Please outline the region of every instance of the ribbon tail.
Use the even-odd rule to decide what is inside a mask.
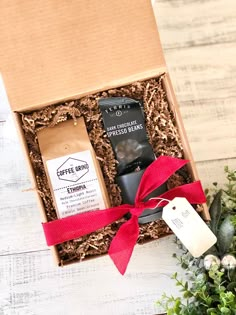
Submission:
[[[127,205],[122,205],[114,208],[110,208],[103,210],[99,210],[78,214],[60,219],[41,224],[43,225],[44,232],[48,246],[56,245],[85,235],[97,230],[121,218],[125,214],[129,211],[131,206]]]
[[[122,225],[113,239],[110,246],[108,253],[110,257],[119,271],[123,276],[125,274],[130,259],[135,245],[137,241],[139,235],[139,231],[138,218],[136,215],[133,215],[130,220],[129,220]]]

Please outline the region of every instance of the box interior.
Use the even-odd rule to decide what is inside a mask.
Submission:
[[[167,73],[158,77],[141,81],[137,81],[129,85],[106,90],[64,103],[55,104],[40,110],[31,112],[21,113],[21,121],[24,134],[25,147],[28,153],[35,178],[36,185],[39,195],[44,220],[49,221],[57,218],[40,154],[37,142],[37,138],[36,131],[46,127],[52,127],[56,124],[68,119],[75,119],[81,115],[85,118],[90,140],[94,148],[102,169],[112,206],[116,206],[122,203],[119,188],[115,183],[116,169],[116,163],[110,143],[105,134],[98,104],[99,98],[115,96],[127,96],[133,98],[139,99],[143,101],[146,115],[146,126],[150,142],[156,155],[167,155],[182,158],[186,157],[191,159],[191,154],[188,147],[182,146],[187,144],[184,134],[184,129],[180,133],[181,125],[181,120],[175,106],[172,102],[171,97],[171,89]],[[126,220],[122,217],[121,219],[106,227],[82,238],[64,243],[55,247],[57,254],[57,261],[59,265],[64,265],[73,261],[79,261],[89,257],[100,255],[107,252],[110,242],[120,226]],[[161,220],[148,223],[140,226],[140,237],[138,242],[141,243],[167,235],[171,232],[163,221]],[[168,182],[169,189],[191,181],[197,179],[194,164],[190,164],[189,168],[185,168],[179,173],[172,176]],[[207,213],[205,207],[198,207],[204,217]]]

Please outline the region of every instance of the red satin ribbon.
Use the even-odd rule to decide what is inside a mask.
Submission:
[[[128,264],[139,235],[138,216],[147,208],[154,208],[158,206],[163,206],[168,202],[162,201],[160,205],[160,199],[156,200],[153,199],[146,202],[142,202],[151,192],[166,182],[167,179],[179,169],[190,161],[179,159],[166,156],[161,156],[151,164],[145,171],[142,177],[136,196],[134,205],[125,204],[120,206],[103,210],[92,211],[67,217],[42,224],[48,246],[59,244],[85,235],[93,232],[123,217],[126,213],[130,212],[131,218],[122,225],[113,239],[110,245],[108,253],[116,266],[122,275],[125,273]],[[184,197],[192,204],[204,203],[206,200],[200,181],[197,181],[192,183],[180,186],[170,190],[159,196],[158,198],[164,198],[170,200],[176,197]]]

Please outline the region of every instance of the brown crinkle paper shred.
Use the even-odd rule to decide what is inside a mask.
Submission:
[[[100,111],[98,107],[98,101],[100,98],[113,97],[128,97],[141,100],[143,101],[146,118],[146,127],[150,142],[156,155],[166,155],[181,158],[183,158],[183,150],[176,124],[174,115],[169,106],[163,86],[163,76],[157,78],[144,81],[139,81],[129,85],[86,96],[80,99],[49,106],[41,110],[22,114],[22,122],[25,135],[29,150],[30,159],[35,173],[37,185],[37,190],[42,199],[48,221],[58,218],[54,207],[37,141],[37,131],[46,127],[52,127],[57,124],[68,119],[75,120],[82,115],[85,119],[87,128],[90,139],[93,146],[102,169],[106,185],[112,206],[116,206],[122,203],[119,187],[115,184],[116,169],[117,161],[116,161],[109,141],[104,130]],[[85,258],[102,254],[107,253],[110,243],[120,226],[127,219],[123,218],[97,231],[90,234],[74,240],[66,242],[57,246],[59,257],[62,265],[70,262],[83,260]],[[171,232],[167,225],[161,220],[141,225],[140,226],[140,235],[137,243],[141,243],[170,234]],[[172,188],[191,181],[186,169],[182,169],[179,173],[172,176],[168,182],[168,188]]]

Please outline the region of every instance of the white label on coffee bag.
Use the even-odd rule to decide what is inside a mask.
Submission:
[[[217,239],[216,237],[206,224],[200,217],[196,211],[187,200],[186,198],[176,197],[166,205],[163,209],[163,213],[162,217],[163,219],[183,244],[194,257],[198,257],[200,256],[216,243]]]
[[[84,151],[57,158],[46,162],[57,206],[58,214],[60,218],[92,210],[97,210],[104,209],[105,207],[100,187],[95,168],[90,150]]]

